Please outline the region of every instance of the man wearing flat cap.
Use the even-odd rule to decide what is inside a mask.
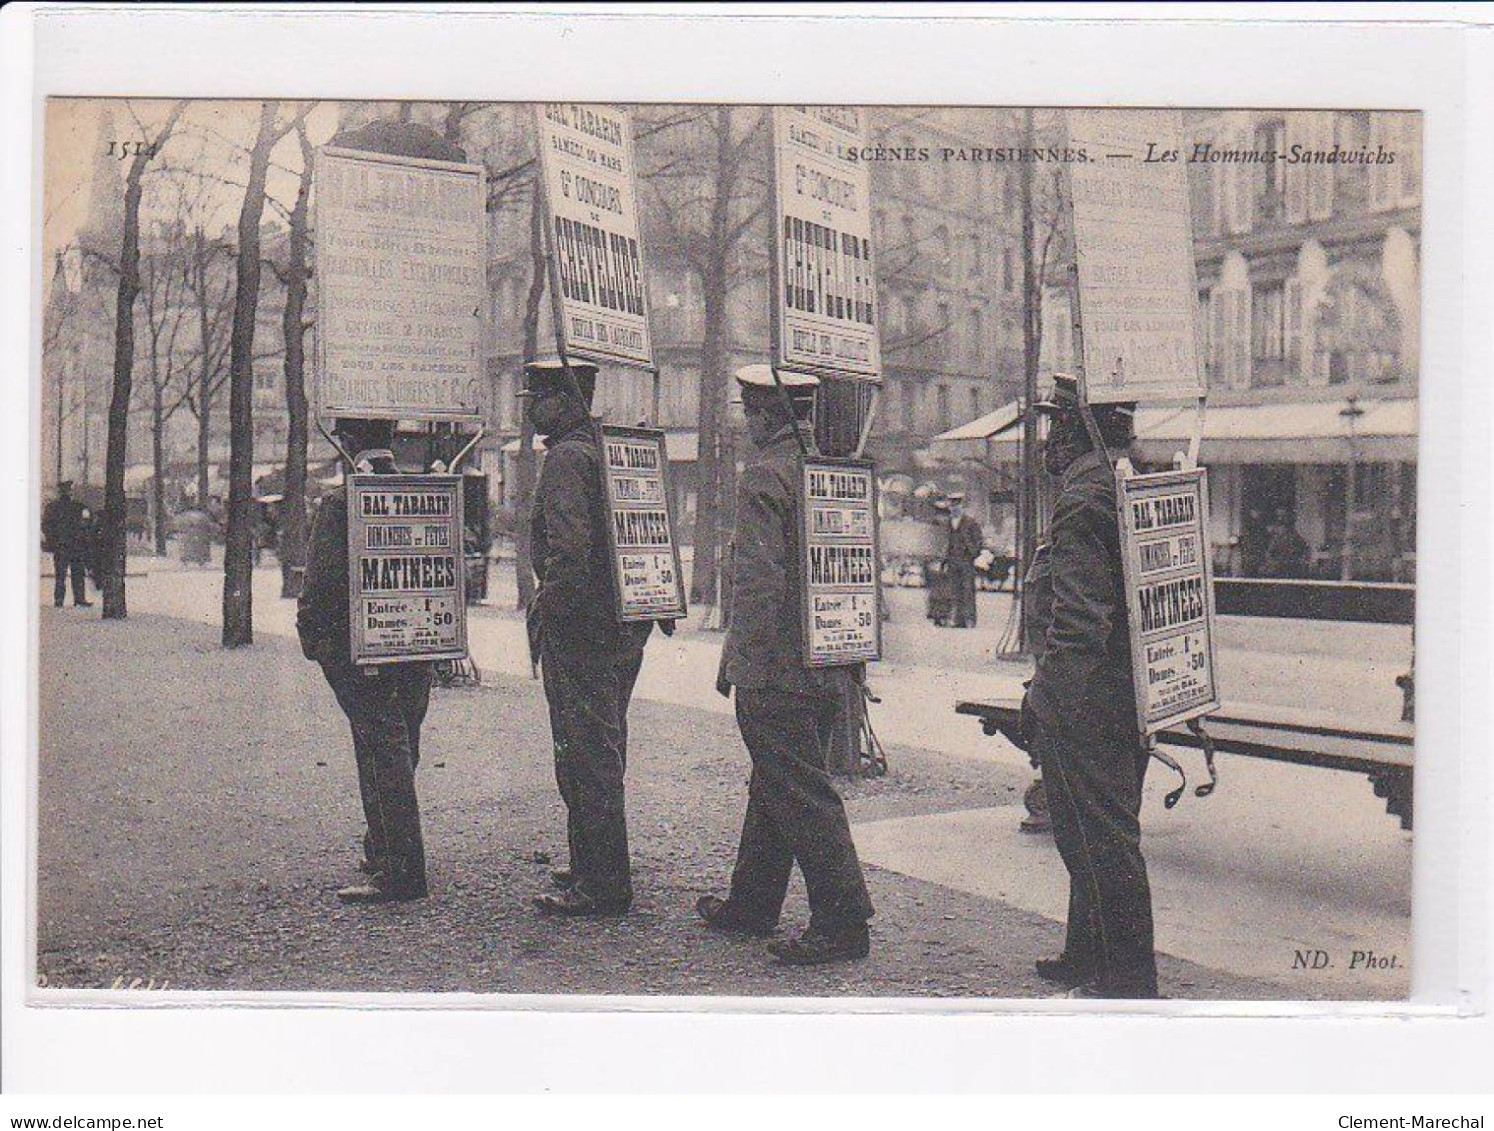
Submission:
[[[749,435],[756,450],[740,473],[730,560],[731,608],[718,683],[722,695],[736,694],[736,718],[752,762],[746,815],[728,897],[701,896],[696,911],[711,929],[766,936],[776,928],[794,864],[798,862],[808,893],[811,920],[802,934],[769,944],[769,952],[785,964],[806,965],[865,957],[869,951],[868,921],[873,911],[842,802],[825,768],[829,742],[848,672],[806,667],[802,649],[799,515],[800,444],[813,455],[813,435],[807,425],[817,379],[780,371],[778,383],[768,365],[752,365],[736,372]]]
[[[47,503],[43,513],[42,526],[44,546],[52,555],[54,571],[54,605],[59,608],[63,606],[70,577],[74,604],[77,608],[92,606],[86,595],[86,575],[89,547],[88,526],[90,516],[88,508],[72,495],[72,481],[62,481],[57,484],[57,497]]]
[[[420,755],[421,730],[428,708],[434,666],[430,662],[412,661],[358,667],[352,660],[349,597],[348,505],[346,488],[339,488],[321,500],[310,534],[304,585],[298,601],[297,628],[304,656],[319,665],[351,727],[361,800],[366,822],[362,868],[367,879],[336,892],[341,901],[355,903],[403,902],[422,898],[427,894],[426,861],[414,778]],[[391,420],[340,418],[333,430],[361,473],[393,474],[397,471],[391,449],[395,426]]]
[[[550,717],[557,784],[566,807],[569,866],[551,876],[558,891],[537,896],[534,905],[542,914],[568,916],[623,914],[631,907],[632,893],[624,798],[628,707],[652,624],[625,624],[618,618],[607,531],[602,466],[590,412],[597,366],[578,360],[543,359],[525,365],[525,388],[536,433],[544,437],[546,453],[531,513],[532,556],[539,585],[528,614],[532,649],[539,658]]]
[[[1048,606],[1035,619],[1047,627],[1033,678],[1023,702],[1023,738],[1040,762],[1055,840],[1070,877],[1067,938],[1061,955],[1037,962],[1040,977],[1073,988],[1074,997],[1155,998],[1157,994],[1151,899],[1138,819],[1148,757],[1136,716],[1113,470],[1104,453],[1095,446],[1083,421],[1076,379],[1058,374],[1052,397],[1034,407],[1051,422],[1043,453],[1045,469],[1059,481],[1049,532],[1048,570],[1052,585],[1041,594]],[[1111,458],[1124,454],[1133,437],[1134,404],[1094,405],[1093,422]]]

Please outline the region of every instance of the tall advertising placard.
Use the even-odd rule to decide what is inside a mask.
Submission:
[[[349,589],[352,660],[357,665],[465,658],[467,651],[463,558],[462,475],[395,475],[353,474],[347,479]]]
[[[802,597],[804,661],[811,668],[850,665],[881,659],[881,621],[879,613],[879,558],[875,467],[871,461],[810,456],[802,461],[801,507]]]
[[[1082,361],[1088,403],[1179,401],[1202,398],[1207,391],[1197,333],[1197,288],[1181,115],[1176,110],[1067,110],[1069,148],[1084,150],[1087,160],[1067,163],[1076,260],[1076,295],[1082,326]]]
[[[668,462],[662,430],[602,425],[598,429],[603,460],[604,496],[618,616],[623,623],[683,619],[688,612],[675,532],[669,504]]]
[[[869,165],[848,155],[865,143],[865,110],[857,107],[781,106],[773,107],[774,188],[774,231],[771,279],[774,292],[770,302],[775,330],[774,356],[778,366],[793,371],[880,381],[879,305],[873,252]]]
[[[557,331],[562,352],[569,356],[653,368],[653,347],[648,320],[643,247],[638,217],[631,126],[627,112],[615,106],[546,102],[535,106],[552,280],[557,296]]]
[[[483,356],[483,316],[487,303],[485,181],[482,166],[392,156],[359,150],[324,147],[316,154],[315,273],[318,288],[315,403],[318,420],[342,417],[437,420],[476,419],[486,378]]]
[[[1117,499],[1138,721],[1143,736],[1218,710],[1213,579],[1207,540],[1207,472],[1201,468],[1144,475],[1117,474]]]

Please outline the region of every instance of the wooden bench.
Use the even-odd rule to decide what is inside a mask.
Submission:
[[[1370,778],[1376,795],[1385,799],[1388,813],[1399,818],[1404,829],[1412,828],[1414,724],[1399,722],[1376,728],[1346,727],[1291,708],[1226,702],[1220,712],[1207,718],[1204,725],[1216,752],[1365,774]],[[987,735],[1001,734],[1017,744],[1020,734],[1020,698],[958,701],[956,713],[977,717]],[[1203,741],[1191,731],[1181,726],[1158,733],[1159,744],[1200,749]]]

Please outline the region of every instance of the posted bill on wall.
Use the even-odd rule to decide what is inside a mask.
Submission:
[[[552,276],[558,295],[563,346],[569,353],[589,359],[652,367],[654,350],[649,330],[643,252],[638,218],[630,118],[620,107],[547,102],[536,106],[540,161],[544,182]]]
[[[874,661],[881,658],[881,642],[875,470],[871,461],[819,458],[803,460],[801,514],[805,664],[814,668]]]
[[[348,478],[349,597],[353,662],[360,664],[465,658],[467,652],[461,475],[353,475]]]
[[[681,619],[687,611],[678,547],[670,512],[665,442],[662,430],[600,426],[608,516],[608,529],[619,618],[624,622]]]
[[[325,146],[317,153],[315,272],[318,289],[317,352],[317,412],[322,419],[344,416],[444,420],[476,417],[484,378],[483,313],[487,305],[485,183],[482,166],[402,158]]]
[[[779,331],[778,362],[788,369],[880,379],[881,365],[870,196],[871,167],[847,157],[865,142],[864,110],[855,107],[781,106],[773,109],[776,224],[775,304]]]
[[[1084,370],[1089,403],[1179,400],[1203,396],[1207,392],[1196,330],[1197,298],[1188,180],[1180,114],[1174,110],[1067,110],[1069,146],[1085,152],[1086,160],[1069,162],[1078,298],[1082,314]]]
[[[1216,684],[1214,603],[1207,534],[1207,472],[1203,468],[1146,475],[1117,475],[1117,491],[1138,717],[1144,735],[1217,710],[1220,701]]]

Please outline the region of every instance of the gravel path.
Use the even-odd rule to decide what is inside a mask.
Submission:
[[[869,960],[814,969],[782,969],[768,961],[760,943],[708,933],[693,917],[694,897],[726,886],[745,800],[748,761],[730,717],[677,706],[636,701],[630,717],[629,823],[635,869],[636,909],[624,919],[559,922],[536,917],[527,902],[564,858],[562,808],[554,785],[542,692],[534,681],[490,677],[482,689],[436,691],[425,733],[419,779],[432,897],[410,906],[343,907],[332,892],[353,879],[361,821],[347,727],[317,669],[281,638],[229,653],[209,626],[144,614],[119,623],[46,607],[41,613],[38,978],[53,986],[161,985],[190,990],[412,991],[857,996],[1034,997],[1048,992],[1031,972],[1034,959],[1060,948],[1061,927],[1043,917],[879,869],[867,869],[877,912]],[[1013,802],[1027,780],[1021,769],[894,747],[889,776],[844,787],[854,821]],[[1251,999],[1280,996],[1279,988],[1164,957],[1163,991],[1174,997]],[[797,876],[783,922],[796,930],[808,916]]]

